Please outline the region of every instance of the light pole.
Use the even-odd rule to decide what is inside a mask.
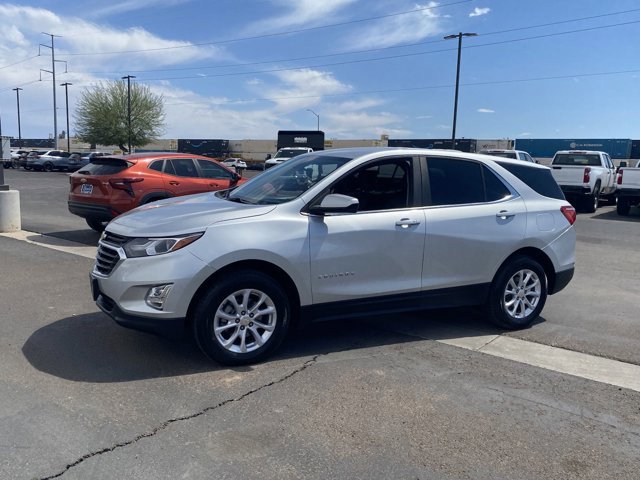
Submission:
[[[459,88],[460,66],[461,61],[462,39],[464,37],[470,37],[477,36],[477,33],[461,33],[444,36],[444,39],[447,40],[457,38],[458,40],[457,68],[456,75],[455,93],[454,106],[453,120],[452,135],[452,144],[451,149],[455,149],[456,132],[457,112],[458,100]]]
[[[130,82],[131,78],[136,78],[136,76],[128,75],[121,78],[124,80],[126,78],[128,87],[127,91],[127,95],[128,103],[127,101],[128,109],[128,154],[131,154],[131,97],[131,84]]]
[[[70,139],[69,118],[69,112],[68,91],[68,86],[73,85],[72,83],[66,82],[60,85],[65,87],[66,112],[66,116],[67,136],[67,150],[70,154]]]
[[[17,101],[17,111],[18,129],[18,133],[19,139],[18,146],[22,148],[21,131],[21,127],[20,110],[19,91],[24,89],[19,87],[12,89],[17,92],[16,93]]]
[[[317,118],[317,129],[319,132],[320,128],[320,117],[317,113],[310,109],[305,109],[315,115]]]

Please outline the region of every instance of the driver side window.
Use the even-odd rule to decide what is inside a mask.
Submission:
[[[406,208],[412,204],[412,187],[413,183],[412,158],[392,158],[364,166],[338,181],[331,189],[331,193],[342,194],[357,198],[359,202],[358,211],[373,211]]]

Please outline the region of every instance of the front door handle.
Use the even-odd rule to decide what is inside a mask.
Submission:
[[[515,216],[515,214],[514,213],[510,213],[506,210],[501,210],[500,212],[496,214],[496,217],[502,219],[502,220],[506,220],[507,218],[511,218]]]
[[[209,186],[212,187],[217,187],[220,185],[216,183],[210,183]]]
[[[396,222],[395,225],[406,229],[410,226],[420,225],[420,221],[414,219],[404,218]]]
[[[172,185],[176,186],[180,184],[180,182],[174,181],[169,181],[169,184]]]

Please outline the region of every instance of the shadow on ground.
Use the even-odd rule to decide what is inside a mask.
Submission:
[[[23,354],[33,367],[45,373],[72,381],[101,383],[106,382],[125,382],[153,378],[171,377],[218,370],[227,368],[206,359],[190,339],[168,339],[119,327],[102,313],[92,313],[62,319],[39,329],[30,336],[23,346]],[[487,323],[485,318],[471,309],[432,311],[414,314],[402,314],[358,320],[333,321],[300,327],[292,331],[275,358],[280,359],[294,358],[425,340],[443,340],[451,338],[499,334],[503,332]],[[246,371],[252,367],[240,367],[236,371]]]

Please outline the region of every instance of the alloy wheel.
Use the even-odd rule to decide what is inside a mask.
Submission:
[[[515,319],[522,319],[532,314],[536,308],[540,299],[542,292],[542,283],[536,272],[530,269],[523,269],[514,273],[506,284],[502,301],[505,312],[511,317]]]

